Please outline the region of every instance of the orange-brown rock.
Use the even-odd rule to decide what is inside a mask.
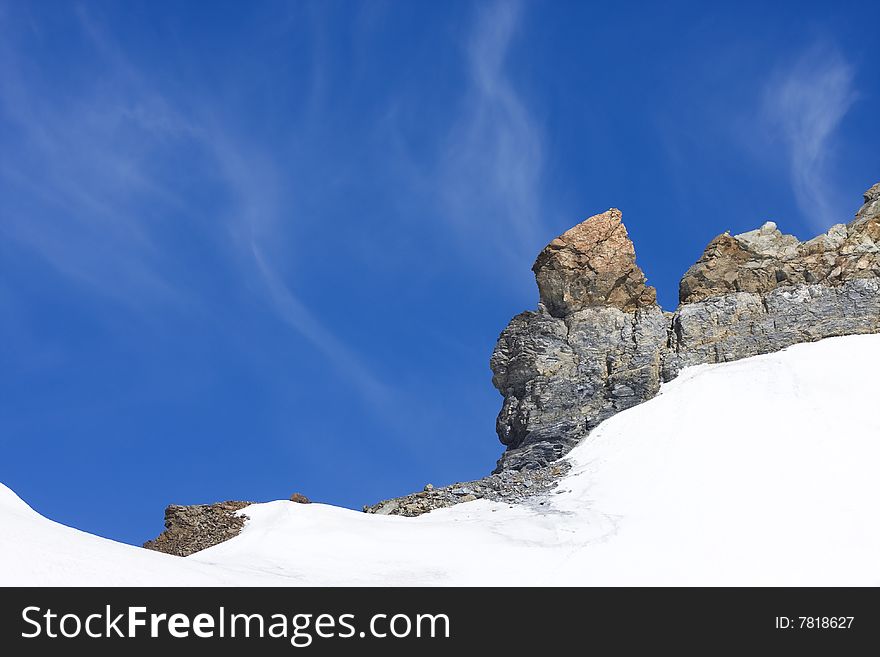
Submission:
[[[713,239],[699,260],[685,274],[680,284],[680,303],[688,304],[736,292],[765,294],[777,288],[807,284],[821,284],[834,288],[848,281],[880,277],[880,183],[864,193],[864,204],[852,222],[833,226],[825,233],[803,243],[795,237],[781,233],[773,222],[767,222],[759,229],[734,236],[726,233]]]
[[[643,272],[636,263],[634,246],[622,221],[621,211],[613,208],[603,213],[593,216],[572,228],[550,242],[539,255],[533,266],[541,301],[550,314],[561,318],[584,308],[613,306],[627,312],[656,304],[656,293],[653,287],[648,286]]]

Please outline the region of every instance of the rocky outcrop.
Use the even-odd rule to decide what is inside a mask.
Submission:
[[[601,214],[593,216],[567,231],[552,241],[542,250],[533,266],[542,305],[553,317],[565,317],[577,311],[600,306],[614,307],[628,313],[644,307],[653,307],[656,303],[656,291],[646,284],[646,278],[635,262],[635,249],[623,224],[620,210],[613,208]]]
[[[165,511],[165,531],[155,539],[145,543],[142,547],[173,555],[185,557],[233,538],[239,534],[248,517],[237,512],[251,504],[251,502],[235,501],[227,501],[214,504],[183,506],[170,504]]]
[[[667,340],[668,321],[656,302],[656,294],[635,261],[635,250],[617,209],[613,209],[589,218],[552,241],[539,255],[533,268],[541,297],[538,310],[518,314],[501,334],[491,359],[494,385],[505,398],[495,426],[499,437],[507,448],[495,471],[537,469],[559,458],[603,420],[650,397],[659,390],[663,348]]]
[[[880,192],[880,185],[875,185],[865,195],[865,204],[850,225],[836,224],[826,233],[803,243],[793,236],[782,234],[773,222],[767,222],[757,230],[735,236],[724,233],[711,242],[698,262],[687,271],[680,284],[680,303],[687,304],[705,300],[712,297],[739,292],[765,295],[778,288],[818,284],[833,287],[852,280],[880,277],[880,225],[877,220]]]
[[[515,504],[533,503],[539,506],[544,504],[543,498],[557,486],[561,477],[570,470],[571,465],[563,460],[541,468],[519,471],[508,469],[478,480],[458,483],[443,487],[435,488],[429,484],[420,492],[370,505],[364,507],[364,512],[379,515],[398,515],[413,517],[438,509],[450,507],[461,503],[484,499],[502,503]]]
[[[540,301],[537,310],[518,314],[502,332],[490,361],[494,385],[505,398],[495,426],[500,440],[507,448],[495,471],[541,469],[567,452],[602,420],[656,395],[662,382],[672,379],[685,366],[729,361],[782,349],[793,344],[841,335],[880,332],[880,187],[878,183],[865,193],[865,203],[851,223],[834,225],[827,233],[805,242],[780,232],[773,222],[741,235],[723,234],[714,239],[680,282],[680,307],[673,313],[663,313],[635,260],[635,252],[617,209],[592,217],[552,241],[540,254],[534,266]]]
[[[712,241],[698,262],[685,274],[680,287],[680,305],[673,318],[668,347],[664,356],[663,379],[670,380],[683,366],[723,362],[779,350],[797,343],[844,335],[880,332],[880,187],[879,183],[865,193],[864,204],[850,225],[837,224],[824,234],[805,242],[781,233],[771,222],[757,230],[736,236],[722,235]]]
[[[663,380],[667,381],[675,377],[683,367],[708,363],[726,362],[779,350],[797,343],[810,342],[829,337],[880,332],[880,278],[859,278],[833,286],[803,284],[777,288],[765,294],[738,292],[710,298],[704,301],[681,306],[674,316],[668,351],[664,355]]]

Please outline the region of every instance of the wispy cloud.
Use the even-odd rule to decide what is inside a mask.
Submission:
[[[161,225],[170,216],[192,223],[186,230],[205,231],[204,241],[219,244],[226,259],[222,264],[248,287],[263,292],[268,308],[330,362],[340,377],[373,409],[390,415],[390,391],[373,371],[294,292],[275,264],[292,256],[290,245],[295,238],[290,180],[283,178],[269,153],[234,138],[235,130],[214,112],[193,110],[211,105],[203,100],[189,104],[186,112],[169,101],[158,86],[145,79],[120,46],[102,30],[101,24],[80,7],[76,13],[84,40],[91,48],[93,70],[99,83],[46,93],[34,71],[8,40],[0,44],[0,129],[15,134],[15,147],[0,153],[0,187],[15,191],[0,200],[3,217],[0,234],[36,254],[69,281],[148,317],[162,304],[172,303],[182,308],[201,307],[200,291],[179,268],[187,263],[169,261]],[[200,175],[216,178],[231,202],[220,216],[226,223],[205,219],[205,210],[179,190],[165,165],[183,151],[204,169]]]
[[[181,234],[195,243],[219,276],[255,293],[306,349],[313,348],[338,375],[340,386],[363,400],[402,448],[416,444],[409,420],[433,410],[415,402],[405,386],[393,386],[384,365],[374,366],[368,354],[362,353],[308,301],[306,281],[290,275],[302,247],[297,239],[303,227],[324,219],[302,208],[316,208],[333,190],[309,188],[291,173],[292,167],[340,169],[349,163],[322,161],[319,149],[287,147],[305,139],[310,126],[292,120],[267,143],[207,88],[184,89],[179,79],[166,84],[161,72],[139,67],[137,58],[88,9],[77,10],[83,48],[76,65],[82,79],[42,80],[39,64],[24,56],[26,35],[14,29],[0,41],[0,131],[15,135],[14,147],[0,149],[0,188],[16,192],[0,197],[2,237],[38,255],[81,289],[112,299],[148,316],[171,302],[180,310],[196,306],[199,313],[224,312],[212,304],[211,276],[180,242]],[[516,272],[541,247],[542,130],[513,81],[508,59],[523,16],[519,2],[502,2],[476,8],[468,39],[462,45],[465,82],[440,150],[427,149],[413,165],[429,183],[410,193],[415,207],[432,206],[443,241],[460,238],[481,268],[508,257]],[[325,90],[317,81],[299,99],[306,108],[318,107]],[[398,164],[382,162],[393,175]]]
[[[174,298],[176,291],[163,272],[162,256],[148,225],[153,215],[171,208],[180,208],[183,202],[150,163],[158,145],[171,135],[178,139],[186,130],[185,123],[177,121],[160,96],[105,66],[104,61],[94,63],[95,80],[74,91],[41,75],[40,67],[21,55],[14,45],[17,39],[9,23],[0,23],[3,38],[0,47],[0,126],[9,138],[0,156],[0,184],[16,192],[0,200],[5,218],[0,228],[7,238],[30,248],[63,275],[134,309],[143,298]],[[78,14],[87,40],[92,42],[98,32],[83,13]],[[153,212],[144,211],[141,202],[149,198]]]
[[[520,2],[500,0],[478,10],[466,52],[470,87],[462,105],[462,112],[452,128],[442,160],[441,188],[448,219],[463,238],[480,244],[485,258],[487,249],[498,249],[501,255],[522,259],[531,257],[540,241],[541,183],[543,164],[542,130],[514,85],[507,68],[509,51],[521,21],[522,9]]]
[[[311,309],[292,293],[277,273],[267,262],[257,245],[252,243],[251,247],[254,259],[276,309],[284,321],[313,345],[338,370],[340,375],[352,383],[361,393],[372,408],[385,407],[389,402],[391,390],[379,380],[352,350],[329,331],[326,325],[317,318]]]
[[[799,206],[815,228],[823,229],[841,219],[829,167],[835,151],[834,137],[838,127],[857,97],[853,69],[839,51],[827,45],[815,45],[802,55],[792,64],[775,72],[770,79],[765,92],[763,110],[765,119],[772,128],[778,131],[787,145],[791,183]]]
[[[295,214],[296,201],[289,194],[283,195],[281,190],[290,186],[279,174],[270,157],[231,140],[229,132],[218,128],[213,120],[202,120],[203,137],[232,196],[234,205],[227,211],[228,229],[241,273],[245,276],[256,273],[258,286],[266,292],[267,300],[280,319],[317,350],[347,383],[357,390],[368,406],[383,415],[387,410],[389,423],[397,425],[391,416],[392,389],[381,381],[375,372],[365,364],[362,357],[336,336],[330,328],[294,291],[282,275],[277,264],[280,252],[282,258],[291,258],[291,249],[282,245],[290,239],[291,227],[284,222]]]

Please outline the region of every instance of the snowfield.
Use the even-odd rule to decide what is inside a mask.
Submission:
[[[689,368],[652,400],[608,420],[568,456],[574,467],[542,505],[516,507],[480,500],[415,518],[376,516],[320,504],[302,505],[281,501],[247,507],[248,522],[240,537],[184,559],[128,546],[59,525],[36,514],[10,490],[0,485],[0,585],[809,585],[880,585],[880,524],[876,520],[880,494],[880,418],[877,395],[880,372],[880,334],[830,339],[728,364]]]

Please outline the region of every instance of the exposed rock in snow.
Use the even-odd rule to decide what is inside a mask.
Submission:
[[[145,548],[178,556],[187,556],[237,536],[244,525],[247,516],[236,513],[252,502],[232,501],[211,504],[183,506],[179,505],[169,505],[165,511],[165,531],[156,538],[143,544]]]
[[[826,234],[802,243],[769,222],[757,230],[734,236],[725,233],[714,239],[698,262],[687,271],[680,285],[681,304],[675,313],[662,313],[635,260],[635,251],[616,209],[591,218],[556,238],[540,253],[534,269],[541,299],[537,310],[518,314],[501,334],[491,360],[494,385],[505,398],[495,426],[500,440],[507,448],[498,463],[498,470],[541,468],[566,453],[597,425],[618,412],[655,396],[661,383],[673,379],[683,367],[736,360],[827,337],[880,332],[880,182],[865,193],[865,203],[851,223],[834,225]]]
[[[402,497],[388,500],[363,507],[366,513],[382,515],[399,515],[413,517],[436,510],[479,499],[485,499],[508,504],[532,504],[543,505],[542,497],[555,488],[561,479],[570,469],[570,464],[565,461],[558,461],[545,467],[520,471],[506,470],[475,481],[463,482],[437,488],[429,483],[423,491]]]

